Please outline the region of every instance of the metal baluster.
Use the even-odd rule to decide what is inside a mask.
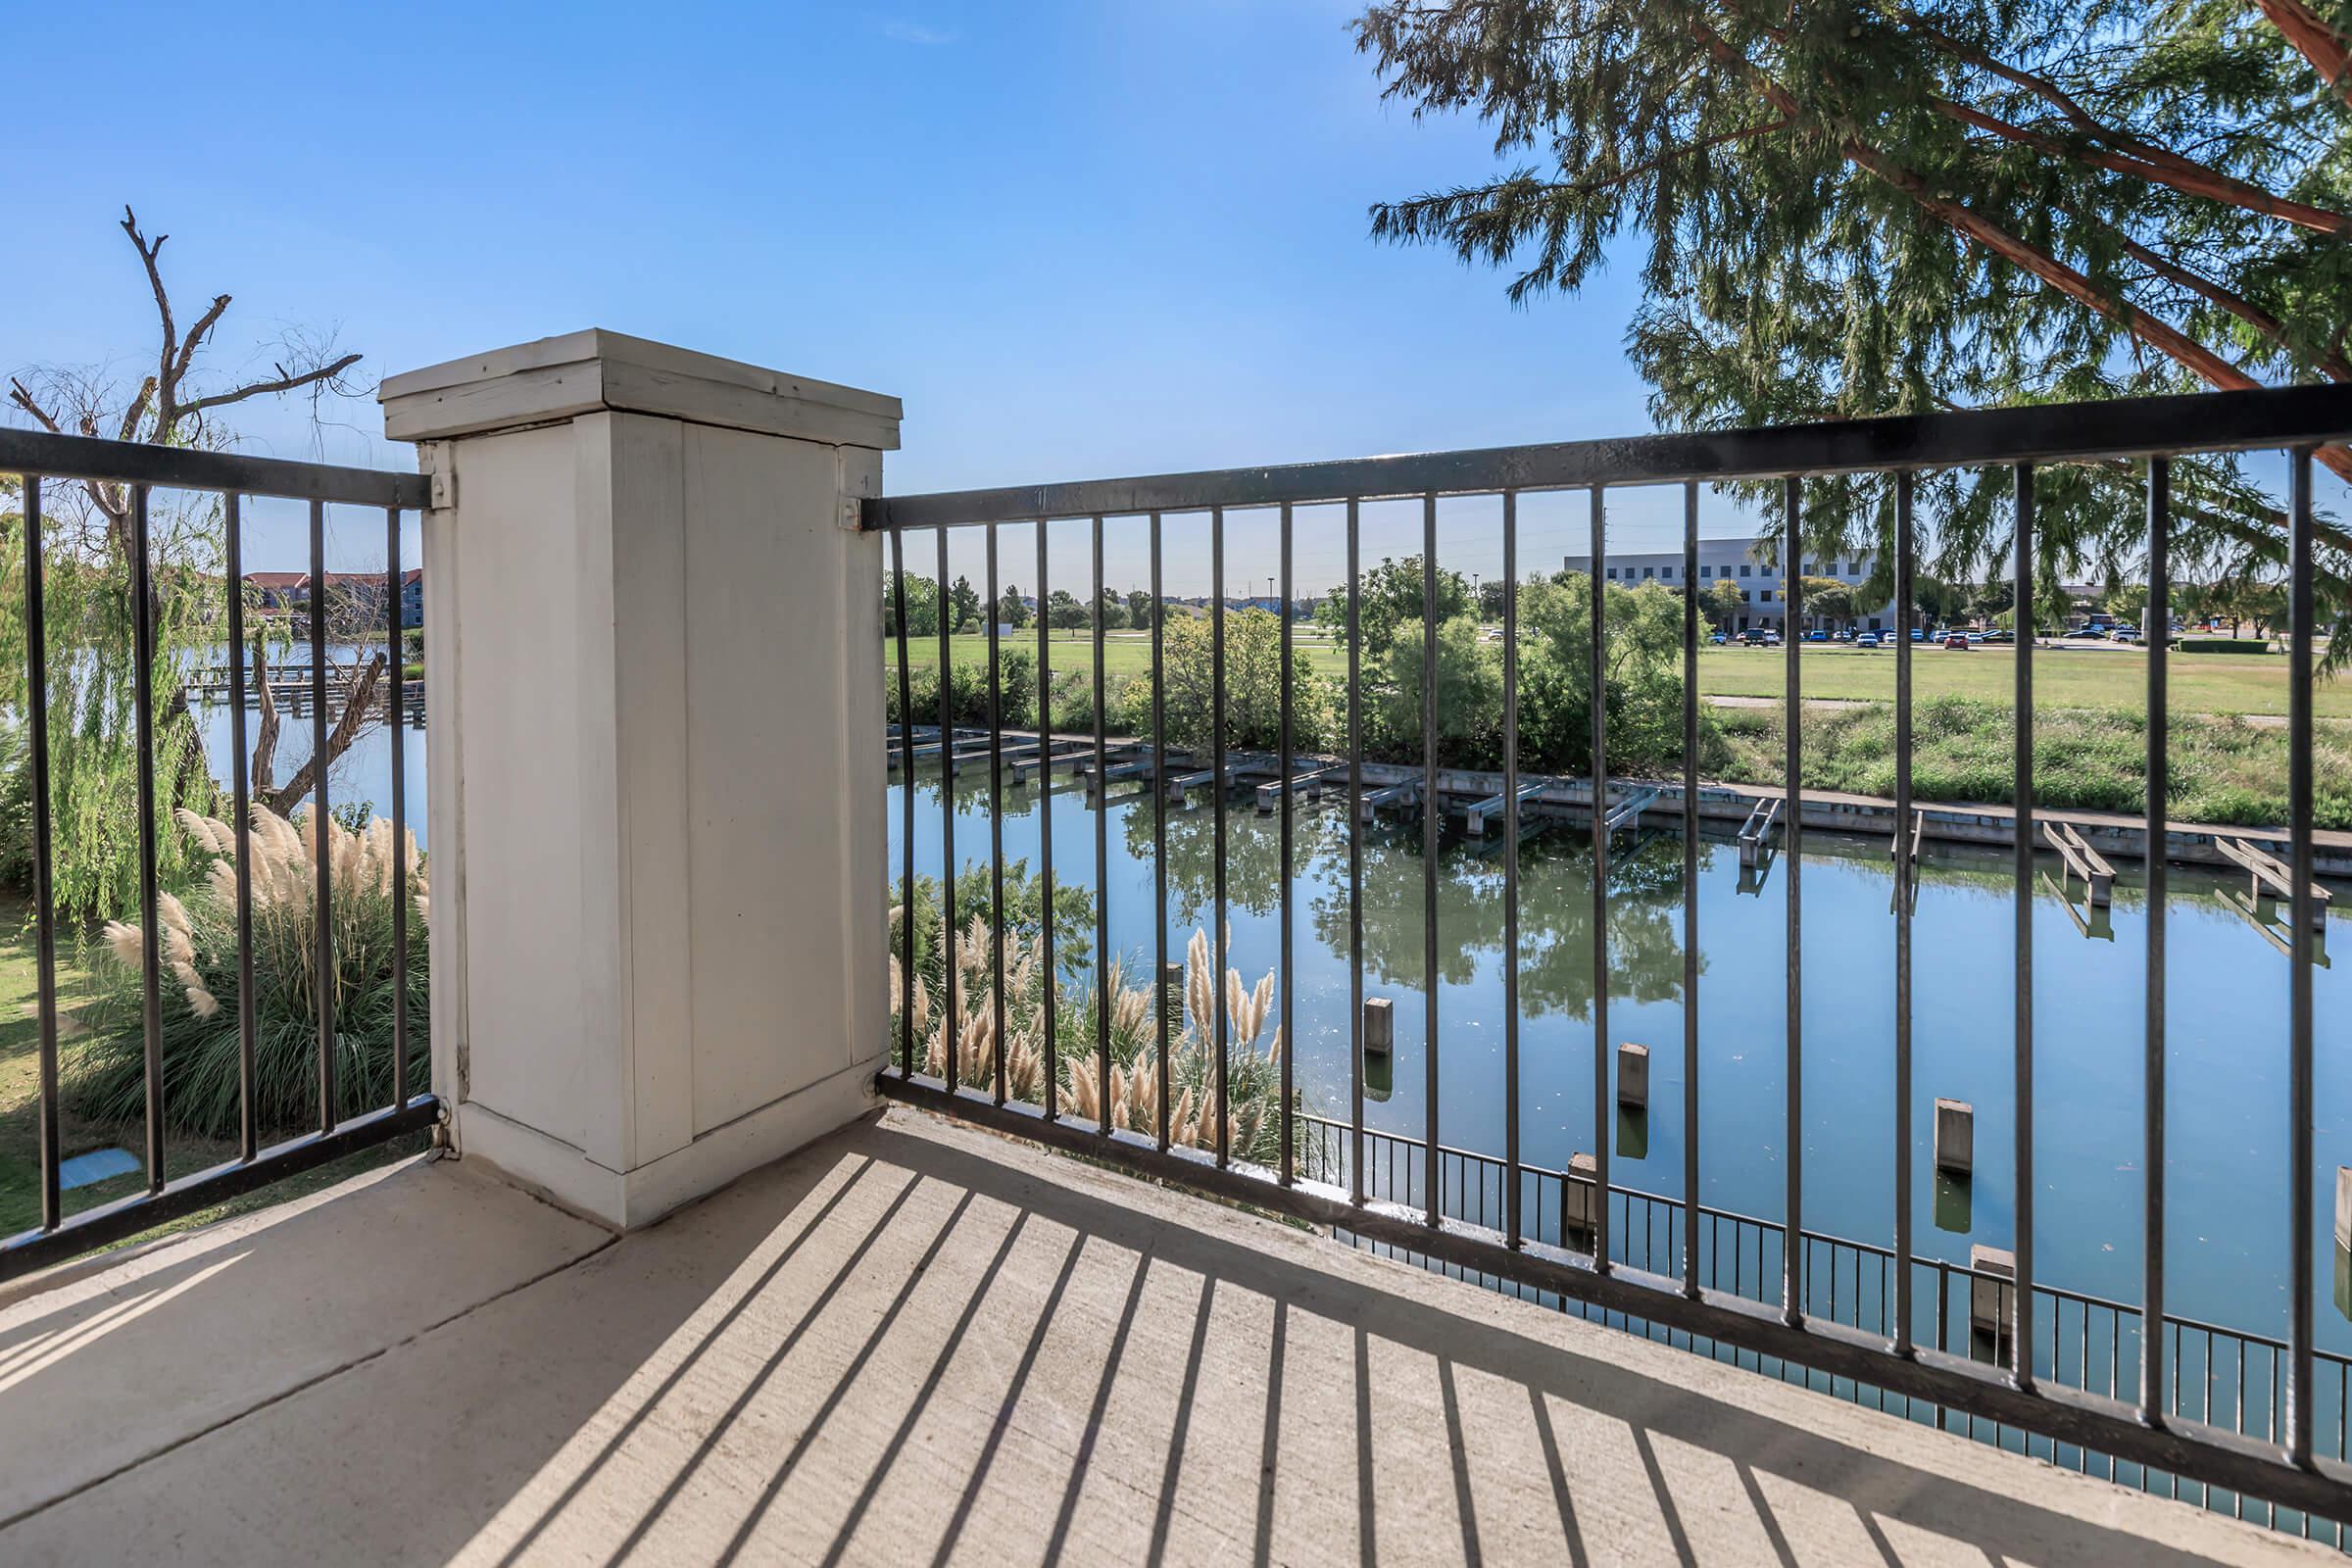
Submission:
[[[1293,1153],[1296,1041],[1293,966],[1294,929],[1293,851],[1294,817],[1292,775],[1294,769],[1293,637],[1291,608],[1294,592],[1293,507],[1287,502],[1280,508],[1280,603],[1278,608],[1280,644],[1280,777],[1279,796],[1281,964],[1279,1041],[1282,1048],[1279,1179],[1287,1186],[1296,1179]]]
[[[1367,1200],[1364,1167],[1363,961],[1362,857],[1363,846],[1360,696],[1360,503],[1351,497],[1347,501],[1348,654],[1347,712],[1348,757],[1348,890],[1350,1010],[1350,1200],[1359,1206]]]
[[[1424,612],[1421,710],[1423,752],[1423,912],[1425,1109],[1428,1186],[1424,1196],[1426,1218],[1433,1227],[1442,1223],[1442,1172],[1439,1164],[1440,1133],[1440,1064],[1438,985],[1437,882],[1442,821],[1437,762],[1437,636],[1436,498],[1433,492],[1423,497],[1423,563]]]
[[[1592,869],[1592,980],[1594,1168],[1592,1255],[1595,1272],[1605,1275],[1611,1271],[1608,1200],[1611,1146],[1608,1048],[1609,958],[1607,883],[1608,869],[1608,774],[1605,754],[1606,600],[1604,578],[1605,543],[1605,505],[1602,487],[1594,484],[1590,495],[1591,572],[1589,632]]]
[[[2022,463],[2015,466],[2016,578],[2013,616],[2016,624],[2015,700],[2016,718],[2014,872],[2015,876],[2015,1191],[2013,1376],[2020,1389],[2030,1389],[2034,1381],[2034,1123],[2033,948],[2032,935],[2034,815],[2033,794],[2033,650],[2034,638],[2034,466]]]
[[[1003,835],[1002,674],[1000,646],[999,525],[992,521],[985,526],[986,602],[984,611],[988,671],[990,858],[993,1032],[991,1050],[994,1102],[1001,1106],[1007,1099],[1006,1041],[1004,857]]]
[[[41,477],[28,474],[23,480],[23,524],[25,534],[25,630],[27,665],[26,710],[32,838],[38,1031],[38,1103],[42,1230],[54,1231],[62,1221],[57,1000],[55,970],[56,936],[53,906],[53,857],[47,719],[46,638],[42,547],[43,522]]]
[[[2169,746],[2170,459],[2150,459],[2146,504],[2149,536],[2149,594],[2142,641],[2147,650],[2147,735],[2144,844],[2147,883],[2143,1045],[2143,1298],[2139,1405],[2140,1418],[2152,1426],[2162,1425],[2166,1369],[2161,1326],[2164,1320],[2166,1174],[2168,858]]]
[[[1041,984],[1044,1017],[1044,1114],[1050,1122],[1058,1116],[1057,984],[1054,919],[1054,879],[1053,858],[1053,730],[1048,571],[1049,520],[1041,514],[1035,521],[1038,662],[1038,739],[1035,797],[1040,826],[1041,894]]]
[[[237,931],[238,1015],[239,1162],[252,1162],[259,1152],[256,1090],[257,1012],[252,933],[250,820],[251,811],[246,709],[246,670],[243,659],[245,626],[243,590],[241,498],[233,492],[224,496],[224,563],[226,582],[233,832],[235,836],[235,918]]]
[[[400,542],[401,514],[398,508],[386,509],[386,590],[390,643],[387,719],[389,732],[393,906],[392,913],[393,1001],[393,1107],[405,1105],[409,1099],[408,976],[408,881],[404,752],[405,636]],[[237,593],[236,578],[230,578],[231,593]]]
[[[1228,942],[1225,657],[1224,513],[1221,507],[1211,512],[1212,598],[1211,602],[1213,821],[1213,931],[1211,939],[1211,984],[1215,1060],[1215,1103],[1214,1155],[1221,1168],[1229,1159],[1228,1072],[1228,1017],[1223,985]]]
[[[1503,756],[1505,906],[1503,955],[1505,1091],[1505,1183],[1504,1203],[1507,1245],[1515,1250],[1523,1245],[1522,1213],[1519,967],[1520,837],[1518,694],[1517,492],[1505,491],[1502,496],[1503,643]]]
[[[904,531],[892,532],[895,625],[899,692],[902,810],[902,962],[900,1009],[901,1077],[911,1077],[913,1068],[912,994],[915,972],[914,772],[913,723],[906,612]]]
[[[1783,549],[1785,679],[1785,814],[1783,836],[1786,900],[1786,1204],[1783,1251],[1783,1316],[1788,1323],[1798,1324],[1804,1309],[1793,1260],[1801,1225],[1802,1168],[1802,1023],[1801,873],[1803,798],[1801,764],[1802,702],[1800,668],[1801,634],[1798,628],[1802,600],[1802,480],[1792,475],[1784,481],[1785,538]]]
[[[2316,627],[2311,450],[2303,447],[2290,455],[2289,714],[2288,824],[2290,840],[2289,1118],[2290,1259],[2286,1456],[2291,1463],[2308,1468],[2313,1460],[2314,1404],[2313,1392],[2314,1195],[2314,964],[2318,956],[2317,908],[2314,896],[2313,645]]]
[[[132,584],[136,781],[142,931],[142,1016],[145,1064],[145,1152],[149,1194],[159,1193],[165,1184],[164,1087],[161,1039],[159,892],[157,862],[156,816],[159,805],[154,766],[153,597],[148,485],[138,483],[132,489]],[[315,565],[313,577],[315,622],[319,573]],[[322,877],[327,860],[321,842],[318,858]],[[323,942],[326,924],[322,914],[317,922]],[[314,527],[319,509],[313,503]],[[319,974],[332,972],[322,962]],[[321,987],[322,1018],[325,989]]]
[[[1155,946],[1154,994],[1157,1062],[1156,1142],[1163,1152],[1169,1145],[1171,1060],[1170,1024],[1165,987],[1169,960],[1166,817],[1168,766],[1164,720],[1164,639],[1165,602],[1163,593],[1161,514],[1150,514],[1152,610],[1152,714],[1153,745],[1154,921]]]
[[[1684,548],[1683,834],[1684,924],[1683,939],[1684,1190],[1683,1288],[1685,1296],[1697,1299],[1700,1291],[1696,1234],[1699,1197],[1699,1049],[1698,852],[1700,832],[1698,806],[1698,632],[1697,578],[1699,503],[1698,486],[1694,481],[1685,484]]]
[[[335,1046],[336,1005],[338,985],[331,909],[331,811],[329,799],[326,649],[326,623],[331,599],[324,564],[322,504],[313,501],[311,511],[312,600],[311,614],[313,729],[314,848],[316,863],[316,973],[318,977],[318,1047],[319,1077],[319,1132],[331,1132],[338,1120],[338,1068]]]
[[[954,846],[955,805],[955,724],[952,667],[953,612],[950,601],[948,529],[938,530],[939,696],[942,783],[943,872],[943,1081],[951,1095],[961,1088],[958,1061],[959,1024],[956,998],[959,965],[956,906],[956,868]]]
[[[1098,1093],[1101,1132],[1107,1137],[1112,1126],[1109,980],[1113,963],[1109,939],[1109,897],[1107,859],[1107,823],[1111,806],[1107,771],[1104,698],[1105,626],[1103,612],[1103,518],[1100,514],[1091,518],[1092,583],[1094,741],[1098,775],[1097,808],[1094,820],[1097,890],[1097,1001]]]
[[[1916,543],[1914,529],[1914,474],[1907,470],[1895,474],[1896,606],[1894,882],[1895,896],[1894,1067],[1894,1169],[1895,1326],[1891,1348],[1897,1355],[1913,1355],[1911,1272],[1909,1265],[1913,1246],[1912,907],[1917,870],[1912,858],[1913,788],[1912,632]]]

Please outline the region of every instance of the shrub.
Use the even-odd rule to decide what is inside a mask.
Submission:
[[[2260,655],[2272,653],[2272,646],[2268,639],[2250,638],[2233,638],[2213,636],[2180,638],[2173,642],[2173,651],[2184,654],[2247,654]]]
[[[999,711],[1004,727],[1025,729],[1035,724],[1037,688],[1035,656],[1033,650],[1007,642],[999,648]],[[953,664],[952,720],[959,726],[988,724],[990,692],[985,658]],[[934,725],[939,721],[939,677],[936,665],[917,665],[907,671],[913,724]],[[886,668],[884,681],[887,721],[903,723],[897,670]]]
[[[181,809],[175,817],[200,856],[211,858],[205,880],[182,899],[166,893],[159,902],[165,990],[162,1033],[165,1121],[180,1131],[213,1138],[234,1137],[239,1124],[239,1050],[235,834],[227,823]],[[256,805],[251,825],[256,1121],[267,1129],[313,1124],[318,1114],[315,809],[291,821]],[[392,1103],[394,878],[391,824],[375,817],[358,834],[327,821],[334,972],[330,978],[339,1119]],[[146,935],[140,926],[110,921],[104,933],[111,959],[93,965],[100,996],[82,1014],[92,1033],[70,1061],[70,1091],[80,1113],[95,1120],[134,1120],[145,1105],[142,967]],[[408,845],[410,1093],[422,1092],[428,1081],[427,882],[413,842]]]

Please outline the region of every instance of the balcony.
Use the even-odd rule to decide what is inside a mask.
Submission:
[[[2352,394],[2330,387],[886,498],[897,400],[592,331],[412,372],[384,384],[387,432],[423,446],[416,477],[0,432],[35,521],[47,482],[122,485],[143,527],[152,488],[219,494],[234,560],[241,496],[308,500],[315,559],[325,506],[367,506],[372,525],[422,525],[432,917],[401,850],[379,871],[393,1024],[383,1053],[356,1055],[333,988],[270,1042],[278,1110],[258,1113],[252,1010],[219,1006],[252,955],[245,843],[208,828],[213,955],[134,943],[144,1012],[114,1044],[144,1076],[145,1190],[94,1208],[65,1200],[57,1111],[78,1051],[58,1004],[45,790],[34,791],[41,1224],[0,1247],[0,1559],[1210,1560],[2231,1561],[2340,1555],[2352,1507],[2342,1281],[2352,1181],[2324,1211],[2344,1054],[2326,938],[2352,839],[2316,823],[2314,443],[2352,438]],[[1696,603],[1660,617],[1669,690],[1632,762],[1606,579],[1521,580],[1526,518],[1567,505],[1603,563],[1617,492],[1668,484],[1694,562],[1703,484],[1769,481],[1791,526],[1826,479],[1883,487],[1898,617],[1912,619],[1915,474],[1989,467],[2019,542],[2015,603],[2032,604],[2038,476],[2094,461],[2146,491],[2151,603],[2166,601],[2171,465],[2256,446],[2288,449],[2280,821],[2220,828],[2166,812],[2168,652],[2147,654],[2143,810],[2058,809],[2037,773],[2033,628],[2014,647],[2014,790],[1999,804],[1925,798],[1915,785],[1914,649],[1893,648],[1889,795],[1809,786],[1804,723],[1785,722],[1779,782],[1701,776]],[[1078,639],[1037,627],[1031,722],[989,615],[974,683],[941,615],[929,712],[916,704],[908,607],[924,536],[943,605],[962,550],[1000,606],[1004,541],[1098,606]],[[1347,671],[1302,736],[1296,617],[1230,626],[1228,513],[1273,542],[1286,608],[1301,537],[1345,563],[1344,614],[1316,656]],[[195,1171],[175,1145],[180,985],[214,1003],[238,1122],[235,1156]],[[110,1259],[82,1253],[427,1129],[436,1152]],[[1493,522],[1503,567],[1499,628],[1442,620],[1441,511],[1460,506]],[[1152,628],[1117,718],[1106,700],[1105,535],[1148,564]],[[1384,670],[1369,669],[1363,542],[1376,508],[1399,506],[1417,540]],[[1171,672],[1164,524],[1194,527],[1210,575],[1190,688]],[[345,878],[326,856],[269,897],[315,913],[308,961],[339,973]],[[1495,674],[1493,733],[1445,710],[1431,670],[1447,636]],[[1794,641],[1773,655],[1792,713],[1821,668]],[[1280,675],[1259,707],[1228,684],[1228,656]],[[2274,1171],[2213,1155],[2257,1124]],[[140,863],[146,929],[167,906],[152,844]],[[2078,1017],[2124,1041],[2084,1070]],[[407,1005],[416,943],[429,954],[429,1008]]]
[[[858,1123],[652,1227],[615,1239],[458,1161],[417,1159],[274,1210],[181,1239],[0,1307],[1,1558],[21,1564],[113,1561],[955,1561],[2263,1562],[2333,1553],[1350,1250],[1314,1235],[902,1108]]]

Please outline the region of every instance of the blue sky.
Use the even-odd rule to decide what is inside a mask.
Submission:
[[[373,376],[593,323],[903,397],[906,447],[887,461],[888,487],[904,491],[1603,435],[1648,428],[1642,389],[1621,349],[1635,286],[1630,255],[1582,297],[1512,309],[1497,274],[1368,240],[1367,203],[1479,175],[1494,160],[1476,124],[1414,122],[1388,104],[1346,28],[1353,7],[1311,0],[1101,0],[1017,6],[243,7],[13,7],[12,57],[59,67],[17,73],[11,111],[41,151],[11,163],[10,209],[39,221],[0,251],[0,368],[111,361],[130,377],[151,354],[152,314],[135,257],[114,224],[125,200],[156,232],[184,317],[220,289],[236,294],[213,368],[238,370],[287,326],[331,327]],[[370,402],[332,411],[323,430],[297,405],[257,409],[243,422],[251,450],[404,467]],[[1466,570],[1499,567],[1492,508],[1448,508],[1442,557]],[[1555,566],[1582,506],[1527,514],[1522,561]],[[1229,586],[1273,568],[1267,531],[1236,519]],[[1205,554],[1183,528],[1171,531],[1170,591],[1205,587]],[[1625,549],[1671,536],[1670,509],[1627,500]],[[1301,589],[1329,576],[1337,545],[1319,524],[1298,545]],[[1417,515],[1368,527],[1367,557],[1417,548]],[[338,521],[337,564],[360,565],[378,545],[374,523]],[[1110,577],[1141,580],[1140,528],[1113,531]],[[1054,575],[1075,583],[1085,546],[1078,529],[1054,534]],[[1027,583],[1034,545],[1007,536],[1007,579]],[[263,522],[256,558],[295,544]],[[977,573],[977,541],[958,538],[956,564]]]

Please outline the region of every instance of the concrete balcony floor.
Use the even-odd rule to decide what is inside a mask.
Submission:
[[[192,1235],[0,1305],[0,1560],[10,1564],[153,1562],[1141,1562],[1997,1563],[2335,1561],[2331,1553],[1361,1254],[1319,1237],[902,1110],[862,1122],[648,1230],[618,1241],[458,1162],[409,1162],[268,1213]]]

